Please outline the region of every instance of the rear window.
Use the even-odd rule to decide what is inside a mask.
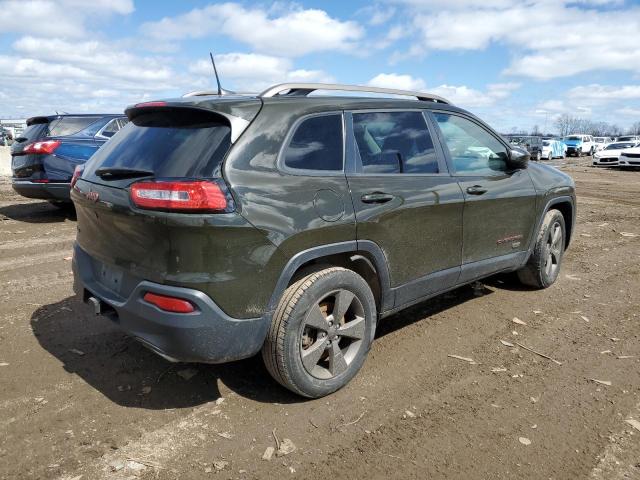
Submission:
[[[212,112],[193,109],[160,109],[140,114],[132,120],[97,151],[87,165],[83,177],[90,181],[101,182],[100,178],[94,175],[95,169],[113,167],[149,170],[155,173],[156,178],[210,178],[219,175],[222,161],[230,148],[231,129],[224,118]]]
[[[34,141],[46,135],[46,131],[49,123],[38,123],[28,126],[16,139],[17,142],[29,142]]]
[[[63,118],[57,119],[50,123],[48,136],[67,136],[76,134],[101,119],[101,117],[61,117]]]

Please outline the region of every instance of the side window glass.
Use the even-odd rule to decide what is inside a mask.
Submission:
[[[108,123],[100,133],[100,135],[104,136],[109,138],[113,136],[119,129],[118,119],[113,119]]]
[[[507,169],[508,152],[505,146],[490,133],[475,123],[462,117],[438,112],[433,115],[441,131],[452,160],[456,173],[468,175],[490,175],[506,171]]]
[[[353,126],[355,139],[362,163],[362,173],[425,173],[434,174],[439,173],[437,156],[431,136],[428,130],[424,116],[421,112],[385,112],[357,113],[353,114]]]
[[[288,168],[309,170],[338,171],[343,170],[343,149],[342,116],[337,114],[309,117],[299,124],[284,152],[284,163]]]

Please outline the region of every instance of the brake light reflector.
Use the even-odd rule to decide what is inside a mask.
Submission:
[[[135,108],[157,107],[163,107],[167,105],[168,104],[164,101],[149,101],[151,102],[146,102],[135,104]]]
[[[75,186],[78,180],[81,176],[84,169],[84,165],[77,165],[74,170],[72,178],[70,183],[70,187],[72,190]]]
[[[51,154],[57,149],[61,142],[57,140],[51,140],[47,141],[36,142],[29,144],[23,149],[23,153],[28,154]]]
[[[206,181],[161,181],[157,182],[139,182],[131,185],[131,199],[136,206],[146,209],[188,211],[227,211],[229,205],[225,193],[217,183]]]
[[[166,296],[147,292],[143,298],[146,302],[150,303],[165,311],[177,313],[190,313],[195,311],[194,305],[190,302],[186,300],[174,297]]]

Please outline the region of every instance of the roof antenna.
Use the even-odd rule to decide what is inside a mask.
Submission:
[[[214,71],[216,79],[218,91],[218,95],[222,95],[224,93],[223,92],[218,74],[214,59],[212,52],[210,52],[210,57]]]

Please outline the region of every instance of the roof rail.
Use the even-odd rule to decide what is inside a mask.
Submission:
[[[452,104],[448,100],[436,95],[422,92],[384,88],[369,86],[338,84],[310,83],[282,83],[270,87],[259,95],[259,97],[266,98],[271,98],[277,96],[306,96],[317,90],[326,90],[355,92],[376,93],[392,95],[412,96],[422,101],[428,101],[447,104]]]

